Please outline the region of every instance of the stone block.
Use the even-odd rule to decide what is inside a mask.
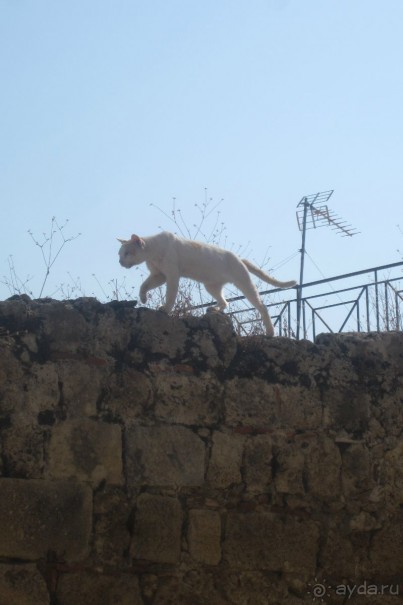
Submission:
[[[59,579],[57,587],[57,601],[58,605],[144,605],[140,592],[138,579],[135,575],[128,573],[119,573],[108,575],[86,572],[72,574],[63,574]]]
[[[45,410],[54,409],[59,403],[60,398],[59,383],[59,379],[55,363],[48,362],[44,364],[39,364],[35,363],[31,365],[29,376],[27,377],[25,389],[26,391],[26,408],[24,412],[28,409],[30,413],[36,415],[40,412]]]
[[[127,351],[132,335],[133,317],[135,309],[135,301],[112,301],[114,302],[100,306],[101,312],[97,314],[96,322],[91,325],[92,331],[92,348],[95,355],[103,357],[109,355],[115,351]],[[116,306],[116,302],[122,307]]]
[[[241,425],[257,427],[278,428],[292,428],[297,427],[302,430],[311,430],[322,426],[322,406],[319,393],[316,389],[310,390],[300,387],[277,384],[271,384],[259,378],[234,378],[226,383],[225,394],[225,417],[227,426],[237,426]]]
[[[216,582],[220,589],[220,593],[223,598],[223,605],[262,605],[312,605],[312,599],[306,602],[291,598],[285,578],[278,574],[273,572],[259,571],[249,571],[235,570],[228,568],[224,568],[218,574],[219,582]],[[306,593],[306,584],[304,588]],[[297,591],[293,591],[294,595]]]
[[[247,439],[245,446],[243,464],[243,478],[246,483],[248,491],[254,493],[262,493],[267,492],[268,488],[272,481],[272,462],[273,458],[272,445],[272,440],[270,435],[264,434],[254,436]]]
[[[300,430],[305,431],[314,430],[322,428],[323,418],[323,409],[319,389],[298,386],[278,385],[273,386],[274,391],[278,406],[278,423],[281,427],[294,429],[296,426]]]
[[[241,470],[244,443],[246,439],[238,435],[222,433],[217,431],[213,433],[211,457],[209,463],[207,477],[208,482],[213,486],[219,488],[226,488],[233,484],[237,484],[242,482]]]
[[[134,311],[134,317],[136,321],[135,331],[133,329],[133,338],[135,346],[146,351],[149,356],[157,355],[159,356],[163,355],[171,359],[181,357],[185,354],[188,337],[188,328],[185,322],[162,311],[158,311],[145,308],[139,308]]]
[[[209,313],[202,317],[198,318],[189,317],[181,318],[170,316],[163,312],[144,308],[135,311],[137,322],[133,340],[136,347],[146,351],[149,356],[161,355],[172,360],[180,359],[184,362],[205,369],[227,366],[236,352],[237,342],[230,318],[223,314]]]
[[[159,584],[152,601],[152,605],[230,605],[237,604],[241,605],[241,602],[232,601],[223,596],[224,587],[221,581],[221,577],[217,577],[214,572],[207,572],[202,568],[190,569],[187,573],[174,575],[172,574],[166,576]],[[252,605],[264,605],[257,602]],[[247,603],[246,599],[243,603]]]
[[[334,517],[332,524],[323,535],[323,543],[320,550],[319,565],[324,571],[326,578],[337,578],[339,579],[351,577],[352,571],[356,572],[358,565],[358,551],[354,552],[354,548],[351,541],[351,536],[347,535],[344,526],[342,518]]]
[[[165,422],[195,426],[210,426],[218,423],[221,413],[222,386],[212,372],[204,372],[196,376],[187,374],[180,371],[181,365],[175,372],[175,368],[166,367],[154,377],[155,391],[155,414],[156,418]]]
[[[284,494],[301,495],[305,495],[304,478],[305,458],[303,449],[292,440],[287,440],[284,436],[280,435],[273,438],[273,462],[272,467],[274,484],[277,491]]]
[[[111,376],[107,386],[105,395],[100,404],[100,411],[102,416],[110,416],[129,426],[139,419],[143,419],[151,414],[153,402],[153,394],[151,381],[146,374],[130,367],[125,366],[122,371],[117,371]]]
[[[232,567],[244,570],[264,570],[278,572],[313,574],[316,568],[316,559],[318,550],[319,530],[316,524],[312,521],[289,516],[284,518],[276,514],[263,512],[246,514],[234,513],[228,514],[223,552],[223,559]]]
[[[3,460],[6,466],[8,476],[16,478],[42,478],[45,464],[44,455],[44,449],[46,433],[42,428],[34,424],[26,425],[18,424],[4,431],[2,438],[3,448]]]
[[[63,360],[57,364],[57,371],[60,389],[64,407],[68,416],[72,417],[77,416],[89,416],[96,415],[97,411],[97,402],[100,396],[105,370],[89,364],[84,361],[70,360]]]
[[[390,494],[392,497],[393,501],[397,501],[402,507],[403,503],[403,443],[401,440],[396,446],[385,454],[385,473]]]
[[[326,424],[337,430],[344,430],[351,433],[362,433],[367,430],[370,414],[370,406],[371,398],[369,393],[363,392],[357,388],[357,383],[352,383],[350,386],[342,384],[331,388],[325,389],[323,393],[323,403],[326,409]]]
[[[226,382],[224,399],[226,426],[237,426],[242,425],[260,427],[273,427],[277,425],[278,409],[275,393],[273,386],[261,379],[235,378]]]
[[[10,347],[0,338],[0,419],[4,422],[5,419],[10,417],[15,411],[21,409],[23,405],[25,397],[25,393],[21,387],[25,381],[25,374],[23,370],[22,365],[19,360],[15,357]]]
[[[109,565],[124,565],[126,562],[126,558],[130,545],[130,521],[132,510],[132,505],[128,496],[123,488],[106,486],[94,495],[94,530],[93,547],[97,560]]]
[[[149,427],[137,426],[126,430],[126,463],[128,483],[132,485],[183,486],[200,486],[204,483],[205,463],[205,444],[192,430],[179,426],[153,426]]]
[[[12,565],[0,564],[0,605],[50,605],[50,599],[45,581],[35,565]]]
[[[131,548],[131,554],[133,558],[143,560],[169,564],[175,564],[179,562],[181,545],[181,535],[183,518],[181,506],[177,499],[145,493],[137,497],[137,506],[135,516],[134,531]]]
[[[215,511],[199,509],[189,510],[188,546],[190,554],[194,560],[207,565],[218,565],[221,558],[221,521],[219,513]]]
[[[40,318],[42,325],[42,336],[46,338],[47,346],[51,355],[55,354],[59,357],[65,355],[69,356],[82,349],[82,343],[90,341],[90,327],[80,312],[68,301],[53,301],[46,303],[42,303],[40,307]]]
[[[224,313],[207,311],[202,317],[186,317],[184,320],[188,326],[192,329],[190,346],[187,350],[191,353],[193,363],[199,361],[204,362],[205,367],[212,368],[228,367],[237,352],[238,342],[230,317]]]
[[[394,374],[393,378],[393,382],[398,383],[393,385],[393,392],[389,394],[383,394],[376,397],[376,404],[372,408],[372,414],[377,417],[383,429],[391,436],[400,437],[400,428],[403,424],[403,408],[402,404],[403,398],[403,376],[397,378]],[[384,381],[381,386],[384,387]]]
[[[341,482],[343,493],[347,501],[351,503],[354,500],[360,500],[361,498],[366,502],[368,495],[376,485],[372,471],[372,467],[369,450],[362,444],[350,444],[342,454]]]
[[[309,495],[322,500],[329,501],[335,500],[340,501],[341,497],[341,484],[340,480],[341,458],[339,449],[332,439],[321,435],[314,439],[308,439],[304,442],[303,435],[300,439],[300,443],[303,448],[305,457],[305,475],[307,484],[306,489]]]
[[[88,544],[92,526],[92,492],[89,487],[70,482],[14,479],[2,478],[0,482],[0,557],[28,560],[44,559],[49,551],[53,551],[67,560],[80,560],[88,554]]]
[[[0,413],[10,415],[15,423],[22,423],[27,424],[37,422],[39,414],[50,409],[53,413],[59,404],[60,396],[57,371],[54,364],[50,362],[41,364],[33,363],[23,371],[17,372],[12,364],[8,364],[6,356],[4,371],[9,375],[2,380],[0,375]],[[0,373],[1,375],[1,366],[4,362],[0,362]]]
[[[54,426],[52,430],[49,451],[48,473],[51,478],[62,479],[76,479],[82,481],[90,481],[96,485],[104,480],[108,483],[118,485],[123,484],[122,463],[122,433],[119,425],[100,422],[86,418],[77,418],[62,422]]]
[[[397,509],[393,517],[389,518],[383,527],[378,531],[374,532],[371,542],[370,559],[373,572],[373,578],[380,582],[384,582],[400,580],[402,576],[403,552],[403,512]]]

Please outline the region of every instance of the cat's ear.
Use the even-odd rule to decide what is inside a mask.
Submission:
[[[138,245],[142,248],[146,247],[145,246],[145,243],[143,239],[138,236],[134,234],[132,234],[130,241],[132,243],[134,243]]]
[[[123,239],[117,238],[116,238],[118,242],[120,242],[122,244],[128,243],[128,241]]]

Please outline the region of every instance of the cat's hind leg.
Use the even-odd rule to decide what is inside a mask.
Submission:
[[[213,298],[218,304],[212,307],[207,310],[221,311],[225,311],[223,310],[229,305],[223,296],[222,291],[223,285],[220,283],[203,283],[206,290]]]
[[[274,337],[274,330],[272,322],[268,311],[266,306],[262,301],[256,288],[252,282],[248,273],[247,275],[247,279],[244,277],[241,284],[239,283],[235,283],[236,287],[242,292],[249,301],[259,312],[262,318],[263,323],[265,327],[267,336]]]

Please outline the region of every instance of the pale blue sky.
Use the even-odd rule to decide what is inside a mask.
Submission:
[[[316,265],[328,276],[401,260],[397,248],[403,249],[402,221],[403,131],[403,0],[88,0],[0,0],[0,196],[2,208],[0,244],[0,276],[8,274],[8,255],[12,253],[19,276],[35,275],[29,286],[38,294],[43,272],[40,255],[26,231],[30,229],[38,236],[47,229],[52,216],[70,221],[66,234],[83,234],[67,246],[54,266],[46,295],[72,275],[80,278],[84,294],[100,293],[92,274],[105,286],[111,278],[135,280],[135,271],[127,273],[118,265],[116,237],[129,237],[132,232],[147,236],[171,225],[151,203],[170,213],[173,196],[190,226],[198,218],[193,204],[204,202],[205,192],[217,202],[223,198],[220,208],[228,243],[247,247],[249,258],[261,263],[268,249],[272,268],[299,250],[301,243],[295,216],[296,205],[303,195],[330,189],[336,190],[328,205],[362,233],[352,238],[341,238],[327,228],[308,233],[307,248]],[[299,256],[274,272],[279,279],[299,278]],[[306,280],[321,278],[316,266],[307,259]],[[0,283],[0,298],[8,297],[8,290]]]

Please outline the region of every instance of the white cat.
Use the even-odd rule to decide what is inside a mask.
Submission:
[[[295,281],[280,282],[274,279],[247,260],[241,259],[231,252],[213,245],[182,239],[169,232],[162,232],[154,236],[141,238],[136,235],[132,235],[130,240],[118,240],[122,245],[119,251],[119,263],[126,268],[146,262],[150,274],[140,287],[140,299],[142,303],[146,303],[148,291],[162,285],[166,282],[166,299],[162,309],[169,313],[173,308],[178,291],[179,281],[181,277],[189,278],[203,283],[207,291],[217,302],[215,309],[222,311],[226,308],[227,302],[223,296],[222,289],[226,283],[233,283],[260,313],[268,336],[274,336],[274,329],[268,312],[251,280],[249,271],[274,287],[289,288],[296,285]]]

